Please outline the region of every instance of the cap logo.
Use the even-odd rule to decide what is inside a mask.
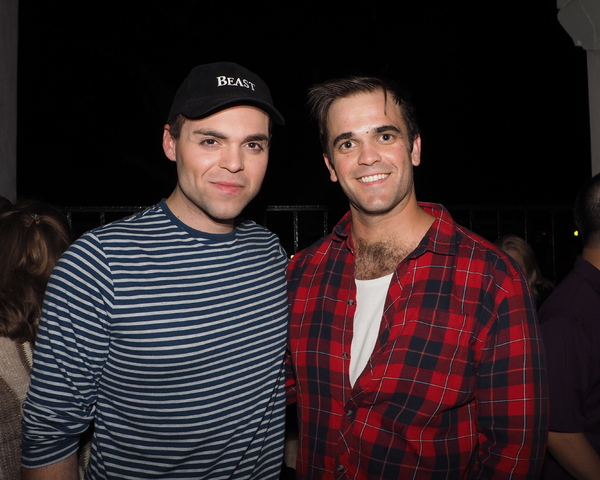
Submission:
[[[255,84],[246,79],[231,77],[221,76],[217,76],[217,87],[228,86],[234,86],[246,88],[255,91]]]
[[[284,125],[285,121],[282,115],[275,107],[268,87],[262,79],[254,73],[235,63],[227,62],[215,62],[194,67],[180,85],[175,94],[167,119],[167,123],[172,122],[177,115],[190,119],[200,119],[214,114],[219,111],[239,105],[252,105],[264,111],[279,125]]]

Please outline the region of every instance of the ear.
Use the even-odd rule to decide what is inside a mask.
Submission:
[[[411,154],[411,161],[413,166],[417,166],[420,164],[421,160],[421,138],[422,137],[418,136],[414,139],[413,144],[413,148]]]
[[[331,161],[328,156],[324,152],[323,156],[326,166],[330,173],[330,178],[332,182],[337,182],[338,180],[335,170],[335,169]]]
[[[170,125],[165,125],[163,132],[163,139],[162,144],[164,152],[168,159],[172,161],[176,161],[176,140],[171,136],[170,131]]]

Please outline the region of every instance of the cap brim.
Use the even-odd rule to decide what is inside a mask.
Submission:
[[[199,105],[189,104],[180,109],[180,113],[188,118],[197,119],[206,117],[226,108],[232,107],[238,105],[250,105],[259,108],[268,114],[277,125],[285,125],[285,120],[281,113],[271,105],[265,102],[253,99],[246,99],[234,98],[221,101],[208,106],[207,105],[205,99],[202,103],[201,111]]]

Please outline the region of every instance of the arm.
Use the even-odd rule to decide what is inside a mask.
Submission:
[[[28,394],[23,406],[21,465],[27,469],[35,469],[59,462],[76,453],[79,447],[79,435],[83,434],[93,420],[98,380],[108,348],[109,337],[107,332],[105,307],[106,299],[100,292],[98,279],[109,278],[106,271],[100,271],[98,265],[103,264],[83,249],[73,245],[58,262],[48,284],[34,352],[32,374]]]
[[[484,343],[478,368],[477,388],[479,444],[478,461],[480,466],[475,478],[496,479],[515,479],[538,478],[541,472],[546,444],[548,411],[545,359],[533,301],[524,283],[515,277],[503,285],[508,295],[500,299],[492,322],[483,339]]]
[[[65,459],[44,467],[32,469],[21,467],[21,480],[79,480],[78,464],[77,455],[73,454]]]
[[[550,431],[548,439],[548,450],[562,467],[572,476],[578,480],[600,480],[600,456],[591,445],[583,433],[567,433]]]

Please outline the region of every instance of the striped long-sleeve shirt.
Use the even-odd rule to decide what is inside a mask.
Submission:
[[[180,222],[169,210],[164,201],[144,212],[83,234],[60,259],[48,284],[34,356],[31,386],[24,407],[22,464],[30,468],[48,465],[75,453],[79,437],[93,422],[95,431],[87,479],[278,479],[282,462],[285,409],[283,361],[287,328],[285,276],[286,256],[275,235],[252,222],[243,222],[229,234],[217,235],[195,231]]]
[[[533,301],[523,276],[509,257],[475,234],[457,225],[442,206],[421,204],[436,220],[419,245],[395,270],[386,296],[378,339],[364,370],[352,386],[349,375],[354,314],[357,307],[350,214],[340,222],[331,235],[293,257],[289,267],[290,335],[290,396],[298,401],[300,434],[297,467],[298,479],[378,480],[485,479],[534,479],[539,475],[546,441],[547,407],[545,364]]]

